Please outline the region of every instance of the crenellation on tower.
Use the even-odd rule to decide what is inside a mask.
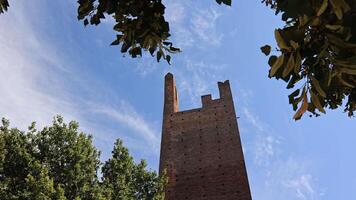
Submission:
[[[161,148],[160,163],[160,173],[163,169],[167,169],[168,183],[166,190],[166,200],[183,200],[187,199],[192,200],[251,200],[251,197],[241,144],[233,101],[229,81],[221,82],[218,83],[220,98],[213,100],[211,95],[206,95],[202,96],[202,107],[184,111],[178,111],[178,97],[173,75],[170,73],[165,76],[165,90]]]
[[[219,94],[221,99],[227,99],[225,100],[229,99],[228,102],[231,99],[232,102],[232,94],[231,92],[229,80],[224,81],[226,82],[218,82]]]
[[[209,95],[205,95],[201,96],[202,106],[204,108],[209,107],[207,106],[211,105],[212,100],[212,96],[210,93]]]
[[[175,82],[173,75],[174,74],[168,73],[165,77],[165,81],[164,104],[164,114],[167,115],[177,112],[178,112],[178,95]]]

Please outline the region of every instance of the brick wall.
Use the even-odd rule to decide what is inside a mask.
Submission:
[[[168,73],[165,78],[165,100],[162,133],[160,164],[160,171],[166,168],[169,182],[166,188],[166,200],[182,200],[186,199],[197,200],[251,200],[251,196],[248,181],[237,123],[235,111],[229,83],[228,81],[218,83],[221,98],[213,100],[210,95],[202,96],[202,108],[195,109],[184,111],[179,111],[178,106],[178,97],[173,75]]]

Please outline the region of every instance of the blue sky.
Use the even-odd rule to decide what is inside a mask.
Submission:
[[[76,18],[76,0],[53,1],[36,0],[34,1],[12,1],[9,13],[0,16],[0,75],[0,115],[9,118],[14,126],[25,128],[33,121],[37,121],[40,127],[50,123],[54,115],[59,114],[63,115],[67,121],[74,120],[79,122],[83,131],[94,135],[94,143],[102,152],[102,160],[107,159],[116,138],[122,138],[136,159],[143,158],[147,160],[151,169],[157,169],[158,164],[163,101],[163,75],[169,71],[174,73],[177,83],[181,110],[200,107],[200,95],[212,93],[217,98],[217,81],[230,80],[235,102],[251,188],[254,200],[318,200],[353,199],[356,195],[356,159],[355,155],[356,127],[355,119],[348,118],[342,109],[334,111],[327,111],[327,115],[316,118],[305,117],[297,122],[292,121],[293,112],[288,102],[287,95],[291,92],[285,89],[285,83],[267,78],[268,69],[267,58],[258,49],[265,44],[274,44],[273,28],[282,26],[278,16],[258,1],[244,0],[234,1],[232,7],[218,6],[213,0],[201,2],[190,0],[179,1],[167,0],[167,18],[171,24],[173,39],[176,45],[182,48],[183,52],[173,57],[173,62],[170,67],[165,62],[157,63],[154,59],[147,55],[139,59],[132,59],[121,55],[118,48],[108,46],[116,35],[112,30],[112,20],[106,20],[98,27],[84,27]]]

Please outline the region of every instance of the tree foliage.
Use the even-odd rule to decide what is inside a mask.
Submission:
[[[303,114],[308,111],[313,115],[317,116],[321,113],[326,113],[325,108],[335,109],[343,105],[343,100],[346,99],[345,110],[349,116],[353,116],[353,113],[356,109],[356,20],[356,1],[351,0],[266,0],[264,2],[275,10],[276,14],[281,14],[282,19],[285,23],[284,28],[275,30],[275,36],[278,46],[277,50],[280,54],[270,56],[269,61],[270,68],[269,77],[284,80],[287,84],[288,89],[295,88],[293,92],[289,95],[289,103],[293,105],[293,109],[297,111],[293,119],[300,119]],[[261,48],[267,56],[270,52],[270,47],[267,45]]]
[[[0,0],[0,14],[6,11],[7,11],[7,10],[9,6],[8,0]]]
[[[284,27],[275,30],[275,38],[278,45],[276,55],[270,56],[268,62],[270,66],[269,77],[284,80],[287,84],[288,89],[295,88],[289,96],[289,101],[295,111],[294,119],[298,120],[308,111],[315,116],[325,113],[327,109],[335,109],[343,106],[349,116],[353,116],[356,108],[356,1],[352,0],[263,0],[261,1],[274,10],[277,16],[279,14],[285,23]],[[111,45],[119,45],[121,53],[127,53],[134,58],[142,55],[142,51],[147,51],[159,61],[163,58],[170,63],[172,54],[181,51],[169,41],[170,33],[169,23],[165,19],[165,7],[161,0],[78,0],[78,19],[83,21],[85,25],[99,25],[102,19],[109,17],[115,20],[113,28],[117,35]],[[6,11],[9,5],[7,0],[0,0],[0,13]],[[273,48],[268,45],[261,47],[262,52],[268,56]],[[215,0],[219,4],[231,5],[231,0]]]
[[[110,45],[121,45],[120,53],[124,53],[128,52],[131,57],[135,58],[138,56],[142,56],[142,50],[147,51],[159,61],[163,57],[169,64],[171,59],[171,53],[176,53],[180,51],[180,49],[173,46],[172,42],[169,41],[170,33],[169,23],[165,19],[165,6],[163,5],[161,0],[105,0],[78,0],[79,5],[78,10],[78,19],[83,21],[85,26],[86,24],[97,25],[107,16],[113,17],[115,24],[113,28],[117,33],[116,39]],[[217,3],[222,4],[231,5],[231,0],[216,0]]]
[[[134,163],[133,159],[130,155],[127,148],[123,147],[123,143],[121,140],[117,140],[114,146],[112,153],[112,158],[106,161],[102,169],[103,175],[103,184],[109,190],[105,191],[114,199],[117,200],[125,199],[130,200],[144,200],[148,199],[157,200],[163,198],[163,188],[165,179],[158,177],[156,173],[147,171],[146,168],[147,166],[144,160],[137,164]]]
[[[142,50],[149,51],[152,56],[155,55],[158,61],[162,58],[170,62],[171,57],[169,53],[179,52],[179,49],[172,46],[172,43],[168,41],[170,36],[168,23],[164,17],[165,7],[160,0],[90,0],[79,0],[78,15],[78,19],[84,21],[84,25],[92,24],[93,25],[97,25],[107,16],[113,17],[115,23],[113,28],[117,33],[116,39],[110,45],[121,45],[120,53],[125,53],[127,52],[134,58],[138,56],[142,56]]]
[[[163,196],[164,178],[159,177],[155,172],[148,170],[144,161],[136,164],[123,144],[121,140],[117,140],[113,152],[113,156],[110,160],[105,162],[102,170],[104,175],[100,181],[98,177],[98,170],[101,165],[99,158],[100,152],[92,145],[92,137],[78,131],[78,125],[75,121],[68,124],[63,122],[63,118],[58,116],[54,120],[52,125],[44,128],[40,131],[35,130],[35,124],[31,124],[27,133],[14,128],[10,129],[8,120],[3,119],[0,128],[0,196],[2,200],[26,199],[31,200],[90,200],[141,199],[162,200]]]

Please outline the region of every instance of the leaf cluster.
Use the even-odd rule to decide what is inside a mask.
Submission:
[[[63,122],[63,118],[58,116],[54,120],[52,125],[44,128],[40,131],[35,130],[35,124],[31,124],[27,133],[14,128],[10,130],[8,121],[3,119],[0,128],[0,195],[2,200],[24,199],[35,200],[103,200],[130,199],[135,200],[139,199],[152,200],[163,200],[164,176],[159,176],[153,171],[148,170],[145,161],[136,164],[123,144],[121,140],[117,140],[114,147],[112,158],[105,162],[103,167],[99,159],[100,153],[93,145],[91,136],[78,131],[78,125],[75,121],[68,124]],[[99,181],[98,174],[98,170],[102,166],[102,177]]]
[[[335,109],[341,106],[345,106],[344,110],[351,116],[356,109],[356,16],[356,1],[352,0],[265,0],[264,3],[274,9],[276,14],[280,14],[285,24],[283,28],[275,30],[275,38],[278,45],[277,51],[280,55],[274,55],[270,56],[269,61],[270,68],[269,77],[284,80],[287,84],[288,89],[295,89],[289,96],[289,102],[297,112],[293,118],[297,120],[301,118],[304,113],[308,111],[311,115],[318,116],[322,113],[325,113],[325,108]],[[271,47],[267,45],[260,49],[267,55],[270,55]],[[342,101],[346,98],[346,102]]]
[[[164,15],[165,11],[165,7],[160,0],[142,0],[138,1],[134,0],[78,0],[78,19],[83,21],[85,26],[87,24],[96,25],[100,24],[102,20],[109,16],[113,18],[115,21],[113,28],[117,35],[115,40],[110,45],[121,45],[120,53],[126,53],[128,52],[131,57],[135,58],[142,55],[142,51],[148,51],[152,56],[156,56],[158,62],[162,58],[166,60],[169,64],[172,57],[168,54],[179,52],[181,50],[173,46],[173,43],[169,42],[170,32],[169,24],[165,19]]]
[[[145,161],[141,160],[138,164],[134,163],[133,159],[130,155],[128,149],[123,146],[122,140],[117,140],[114,146],[112,153],[112,158],[106,161],[102,169],[103,175],[103,185],[107,188],[108,196],[113,197],[116,199],[139,200],[144,200],[149,199],[154,200],[158,200],[164,197],[163,192],[163,188],[162,181],[165,181],[165,179],[157,176],[156,172],[146,170],[147,165]]]
[[[3,13],[8,10],[9,5],[8,0],[0,0],[0,14]]]

